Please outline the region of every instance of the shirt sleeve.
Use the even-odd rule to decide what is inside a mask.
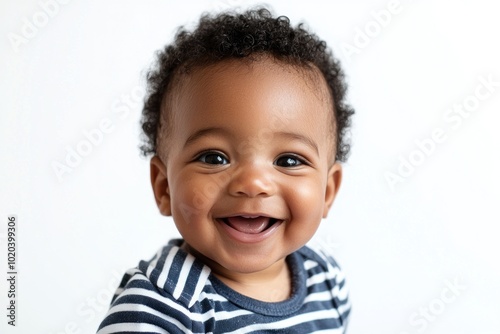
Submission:
[[[349,296],[349,289],[344,272],[332,255],[330,250],[324,247],[319,247],[309,248],[310,246],[303,251],[310,252],[308,256],[316,259],[326,272],[328,279],[329,288],[332,296],[332,300],[342,320],[343,327],[347,328],[351,313],[351,304]]]
[[[125,333],[129,334],[134,333],[163,333],[172,334],[194,332],[192,326],[192,322],[189,315],[190,311],[184,306],[180,304],[173,298],[167,294],[159,292],[157,288],[141,273],[138,270],[135,274],[130,275],[124,287],[119,287],[114,297],[110,308],[104,319],[101,323],[96,334],[121,333]]]

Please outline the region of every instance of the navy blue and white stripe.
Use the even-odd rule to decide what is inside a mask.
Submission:
[[[285,301],[274,303],[259,301],[242,295],[231,289],[211,274],[210,268],[180,248],[183,240],[172,240],[149,261],[141,261],[138,268],[127,271],[112,301],[111,307],[98,330],[97,334],[118,333],[196,333],[201,334],[214,333],[344,333],[351,307],[343,273],[332,257],[322,252],[317,252],[305,246],[286,258],[293,278],[292,296]]]

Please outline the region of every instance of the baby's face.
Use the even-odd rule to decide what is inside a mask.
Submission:
[[[195,70],[182,80],[171,99],[172,123],[166,146],[158,149],[164,152],[162,161],[156,157],[152,161],[152,180],[157,202],[162,213],[173,216],[176,226],[192,252],[204,259],[218,272],[252,273],[265,271],[305,244],[314,234],[321,220],[327,213],[339,187],[341,176],[341,165],[332,162],[334,142],[331,132],[331,104],[326,96],[327,92],[326,84],[319,74],[309,71],[317,80],[292,67],[266,59],[251,63],[234,60]]]

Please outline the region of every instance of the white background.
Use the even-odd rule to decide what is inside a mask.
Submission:
[[[275,12],[289,16],[294,24],[303,21],[331,46],[344,65],[350,86],[349,99],[355,108],[352,155],[346,164],[342,189],[328,219],[323,223],[316,242],[332,249],[349,277],[353,307],[349,334],[370,333],[450,333],[487,334],[500,333],[499,200],[500,53],[499,40],[500,22],[494,1],[401,1],[383,26],[376,21],[377,13],[391,6],[388,1],[307,1],[301,3],[270,1]],[[149,186],[149,162],[138,154],[140,105],[137,95],[144,88],[144,75],[156,51],[172,40],[176,27],[183,24],[192,25],[203,11],[225,9],[235,5],[246,7],[257,2],[229,0],[207,1],[73,1],[44,9],[39,1],[0,1],[0,153],[0,310],[0,333],[94,333],[124,270],[135,266],[140,259],[149,259],[164,242],[177,235],[172,221],[159,215]],[[18,327],[7,326],[7,283],[6,224],[10,213],[18,216]],[[97,129],[104,120],[111,129],[70,172],[58,177],[52,165],[65,162],[68,152],[86,144],[85,132]],[[479,101],[467,118],[452,122],[444,118],[454,105]],[[420,164],[391,188],[386,173],[397,173],[403,158]],[[439,128],[446,138],[423,156],[416,142],[427,140]],[[490,96],[477,101],[473,96],[483,77],[497,82],[491,93],[481,87],[479,92]],[[12,43],[13,36],[26,39]],[[26,27],[34,23],[35,30]]]

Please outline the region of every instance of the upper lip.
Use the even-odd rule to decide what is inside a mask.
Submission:
[[[269,214],[268,213],[256,212],[239,212],[237,213],[230,213],[232,214],[218,216],[217,219],[224,219],[234,217],[254,218],[262,217],[271,218],[269,219],[284,220],[282,219],[277,217]]]

